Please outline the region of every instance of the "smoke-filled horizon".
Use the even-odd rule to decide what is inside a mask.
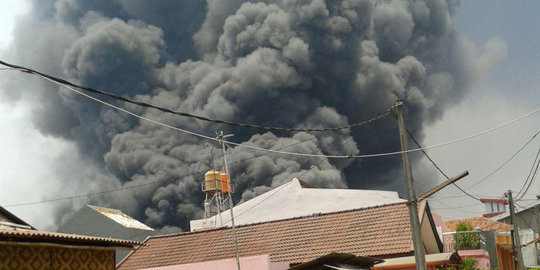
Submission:
[[[464,43],[453,29],[454,1],[294,1],[290,0],[274,1],[133,1],[33,0],[30,14],[20,18],[11,51],[20,64],[78,83],[170,109],[217,119],[268,126],[293,127],[333,127],[362,121],[383,111],[400,99],[404,102],[407,125],[417,139],[422,139],[424,126],[441,118],[446,108],[461,101],[478,72]],[[165,230],[186,229],[189,220],[202,217],[203,197],[200,186],[204,171],[211,168],[211,142],[136,119],[38,80],[29,80],[21,90],[21,77],[15,76],[5,84],[6,93],[12,100],[31,99],[35,103],[34,126],[44,134],[74,142],[84,163],[58,168],[58,181],[92,192],[153,182],[159,183],[127,191],[108,193],[89,198],[88,203],[120,209],[151,226]],[[400,156],[358,160],[339,160],[301,157],[263,153],[232,146],[228,151],[235,203],[247,200],[301,175],[301,179],[318,187],[355,188],[390,187],[399,192],[402,188]],[[221,131],[235,135],[229,140],[254,146],[296,152],[335,155],[355,155],[399,150],[397,124],[391,116],[363,126],[332,132],[267,132],[206,122],[121,103],[115,103],[159,122],[208,135]],[[81,206],[66,202],[56,207],[56,224],[61,224]],[[214,165],[220,169],[221,162],[219,154],[214,154]],[[63,193],[59,190],[53,197],[61,197]]]

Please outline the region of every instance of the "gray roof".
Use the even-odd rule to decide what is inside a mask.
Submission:
[[[121,211],[116,209],[87,205],[91,208],[101,214],[127,228],[133,228],[145,230],[153,231],[153,229],[139,221],[134,219]]]

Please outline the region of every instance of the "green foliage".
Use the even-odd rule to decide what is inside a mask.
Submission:
[[[459,269],[462,270],[474,270],[478,269],[476,266],[476,261],[474,258],[470,257],[467,257],[462,259],[462,263],[459,265]]]
[[[480,236],[477,232],[473,232],[472,224],[465,222],[461,222],[456,225],[456,234],[453,235],[453,246],[454,250],[462,250],[479,249],[480,240]]]

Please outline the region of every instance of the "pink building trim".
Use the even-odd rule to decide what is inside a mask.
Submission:
[[[476,266],[477,268],[486,269],[490,269],[490,259],[488,251],[477,249],[475,250],[458,250],[458,254],[463,258],[471,257],[475,259],[476,261]]]
[[[223,270],[237,270],[236,260],[233,258],[227,259],[197,263],[186,264],[178,265],[164,266],[162,267],[144,268],[144,270],[214,270],[218,269]],[[258,255],[260,256],[242,257],[240,259],[240,265],[242,269],[249,269],[272,270],[285,270],[289,268],[289,264],[280,262],[270,262],[270,258],[269,255]]]

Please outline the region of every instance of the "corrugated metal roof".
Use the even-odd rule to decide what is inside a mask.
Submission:
[[[315,213],[328,213],[395,203],[406,202],[400,198],[397,192],[390,191],[348,189],[337,189],[315,188],[295,178],[292,180],[263,194],[234,207],[233,210],[236,225],[241,225],[306,216]],[[192,231],[212,227],[231,226],[229,209],[221,214],[207,219],[191,220],[190,225]]]
[[[125,227],[145,230],[149,230],[153,231],[153,229],[142,223],[137,220],[136,220],[119,210],[89,205],[87,206],[91,208],[109,218]]]
[[[137,241],[125,240],[110,238],[97,237],[72,234],[50,232],[35,230],[20,229],[4,226],[0,226],[0,241],[15,242],[52,243],[50,244],[77,245],[97,246],[106,247],[131,248],[140,245],[143,243]]]
[[[405,203],[397,203],[388,205],[330,213],[240,226],[236,227],[239,255],[241,257],[269,254],[271,262],[304,263],[332,252],[351,253],[358,256],[385,257],[412,254],[413,250],[409,221],[408,209]],[[235,257],[231,227],[201,231],[149,237],[145,242],[146,246],[141,246],[120,263],[119,269],[135,269],[184,264],[230,258]]]

